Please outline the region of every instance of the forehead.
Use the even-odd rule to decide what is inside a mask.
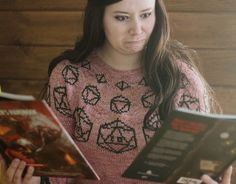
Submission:
[[[156,7],[155,6],[155,4],[156,0],[123,0],[116,3],[109,5],[106,7],[106,11],[116,11],[133,12],[138,12],[147,9]]]

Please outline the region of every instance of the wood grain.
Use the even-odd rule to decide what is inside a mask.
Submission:
[[[0,14],[0,37],[0,45],[36,45],[59,46],[72,46],[81,34],[82,30],[82,12],[76,11],[65,12],[59,11],[22,11],[18,12],[2,11]],[[236,49],[236,14],[212,13],[185,13],[178,12],[176,13],[170,13],[170,20],[172,28],[172,37],[181,41],[193,48],[207,48]]]
[[[70,47],[59,47],[37,46],[32,47],[28,46],[0,46],[1,63],[0,72],[0,78],[11,79],[30,79],[41,80],[47,78],[47,70],[49,62],[56,56],[58,55],[66,49]],[[236,86],[236,79],[235,75],[236,71],[236,50],[209,50],[205,49],[203,50],[195,50],[199,53],[200,59],[199,63],[200,69],[207,80],[211,85],[226,86]]]
[[[236,70],[236,50],[228,50],[212,49],[214,50],[208,49],[202,49],[200,50],[196,50],[199,55],[200,61],[199,60],[200,65],[199,67],[201,71],[211,85],[232,86],[236,86],[236,76],[235,78]]]
[[[39,80],[46,79],[47,77],[47,70],[49,62],[56,56],[66,49],[66,47],[37,47],[15,46],[0,46],[1,63],[0,72],[0,78],[5,79],[20,79]]]
[[[8,92],[10,93],[21,94],[32,95],[36,97],[37,98],[44,87],[46,83],[46,80],[16,80],[18,79],[12,80],[4,79],[0,79],[0,82],[2,91]]]
[[[82,26],[82,12],[54,12],[46,11],[40,12],[36,11],[32,12],[12,12],[8,11],[6,12],[0,12],[0,32],[3,34],[0,34],[0,44],[5,45],[73,45],[77,38],[81,34]]]
[[[69,11],[78,10],[82,10],[84,9],[87,2],[87,0],[58,0],[36,1],[32,2],[28,0],[2,0],[0,3],[1,3],[0,10],[25,10],[29,11],[36,10],[60,10]],[[170,0],[166,0],[164,1],[166,5],[166,6],[169,11],[194,12],[235,12],[236,6],[236,1],[234,0],[180,0],[176,1]]]

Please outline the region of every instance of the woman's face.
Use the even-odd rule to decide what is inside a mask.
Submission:
[[[143,50],[153,30],[155,22],[155,0],[124,0],[113,4],[106,7],[105,9],[103,21],[106,40],[105,45],[113,49],[122,54],[128,55],[131,54],[136,54]]]

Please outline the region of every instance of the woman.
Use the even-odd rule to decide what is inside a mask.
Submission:
[[[153,135],[157,131],[173,109],[181,107],[199,111],[210,112],[214,110],[212,94],[206,82],[201,76],[193,63],[189,50],[179,43],[170,39],[169,23],[166,10],[162,0],[89,0],[85,11],[83,36],[76,44],[74,49],[68,50],[53,60],[49,67],[49,83],[46,98],[51,107],[92,165],[101,177],[101,181],[80,180],[65,178],[50,178],[51,183],[101,183],[105,184],[116,183],[154,183],[152,182],[122,178],[121,175]],[[223,184],[229,184],[232,170],[230,167],[223,179]],[[203,181],[210,184],[217,183],[207,176],[203,176]]]

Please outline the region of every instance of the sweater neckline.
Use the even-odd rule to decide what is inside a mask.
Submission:
[[[96,65],[100,68],[101,68],[105,71],[107,71],[114,74],[125,75],[129,76],[129,77],[140,75],[142,74],[142,70],[141,67],[135,69],[127,70],[121,70],[113,68],[113,67],[108,64],[98,55],[97,50],[95,50],[92,55],[96,58],[95,61]]]

